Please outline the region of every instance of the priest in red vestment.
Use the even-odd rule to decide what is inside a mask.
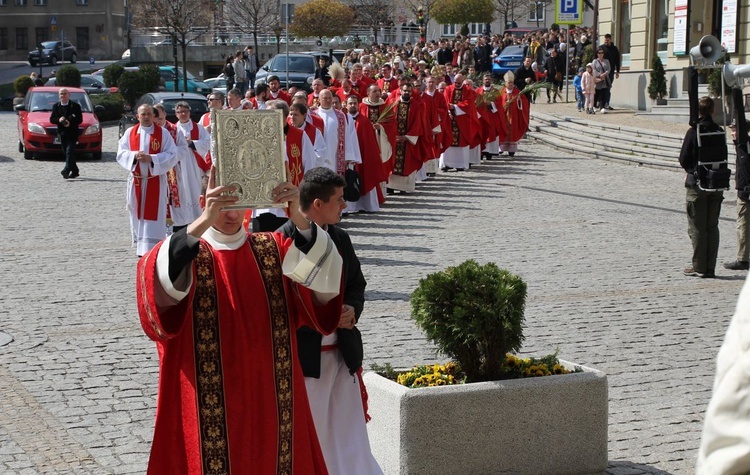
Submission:
[[[297,360],[296,330],[304,324],[326,335],[337,329],[343,301],[337,297],[340,291],[342,261],[327,233],[305,219],[299,211],[298,188],[286,181],[272,191],[277,203],[287,201],[296,230],[291,240],[278,233],[247,233],[241,228],[242,210],[222,210],[238,200],[230,194],[234,187],[215,187],[215,168],[211,169],[203,214],[188,227],[168,237],[139,261],[136,280],[139,316],[145,333],[156,342],[160,369],[155,428],[148,470],[149,475],[248,474],[327,474],[307,399],[303,374]]]
[[[347,202],[347,207],[345,211],[349,213],[358,211],[373,212],[380,211],[377,193],[381,183],[387,180],[382,160],[381,149],[374,126],[368,117],[360,112],[358,99],[356,95],[350,95],[347,100],[346,105],[350,120],[354,121],[356,133],[358,139],[362,162],[354,166],[360,178],[361,183],[360,198],[357,202]],[[386,139],[384,143],[389,145]]]
[[[469,86],[464,84],[464,75],[458,72],[454,79],[454,84],[447,86],[444,91],[444,97],[448,106],[451,122],[447,125],[451,127],[453,141],[441,156],[440,165],[442,170],[446,171],[450,168],[455,168],[459,170],[463,170],[469,167],[469,148],[474,140],[474,136],[478,128],[477,115],[475,105],[475,93]]]
[[[424,155],[426,149],[421,146],[421,141],[426,140],[425,136],[432,132],[424,129],[425,119],[424,105],[421,101],[413,98],[413,86],[410,82],[406,82],[400,88],[401,92],[394,109],[395,113],[396,143],[393,153],[393,171],[388,180],[387,188],[407,192],[415,191],[416,173],[422,166],[425,159]]]
[[[510,156],[514,156],[518,148],[518,144],[528,130],[530,109],[528,98],[514,85],[514,74],[510,71],[505,74],[505,85],[500,94],[499,100],[501,108],[500,113],[500,128],[499,133],[500,153],[507,151]]]
[[[384,175],[387,179],[393,169],[392,151],[395,149],[396,141],[396,132],[395,113],[392,107],[382,99],[381,90],[377,84],[371,84],[367,89],[367,97],[365,97],[359,107],[359,112],[367,117],[373,123],[380,145],[381,157],[383,164]],[[381,188],[377,186],[378,199],[380,204],[385,203],[385,196],[382,192]],[[387,141],[389,146],[385,146],[384,141]]]

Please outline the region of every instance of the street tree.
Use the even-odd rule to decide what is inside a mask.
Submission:
[[[425,37],[426,35],[426,26],[432,16],[432,7],[440,0],[402,0],[402,4],[413,14],[412,18],[417,19],[419,13],[419,9],[422,8],[422,11],[425,17]]]
[[[299,6],[295,12],[294,22],[291,27],[292,31],[298,36],[303,37],[332,37],[346,34],[349,30],[354,22],[354,12],[352,8],[336,0],[313,0]]]
[[[357,25],[370,29],[375,33],[375,39],[377,42],[377,33],[382,26],[387,24],[392,20],[390,14],[392,10],[392,3],[388,0],[349,0],[349,4],[354,11],[355,16],[354,21]]]
[[[224,4],[224,17],[231,26],[235,29],[252,35],[255,49],[258,52],[258,34],[262,34],[272,30],[278,31],[281,27],[280,6],[276,1],[262,0],[233,0]],[[277,48],[278,46],[278,35],[277,37]]]
[[[495,10],[497,14],[497,18],[502,18],[504,27],[506,27],[519,16],[527,16],[529,12],[529,0],[495,0]]]
[[[177,63],[176,46],[180,46],[182,51],[183,75],[183,90],[187,92],[187,77],[186,60],[187,46],[201,36],[210,31],[216,5],[212,0],[132,0],[131,7],[135,26],[143,28],[158,28],[171,36],[175,53],[175,63]],[[179,80],[175,80],[175,91],[179,91]]]
[[[459,24],[463,25],[462,30],[468,31],[468,23],[491,23],[494,19],[495,9],[494,0],[436,0],[431,8],[432,18],[441,24]]]

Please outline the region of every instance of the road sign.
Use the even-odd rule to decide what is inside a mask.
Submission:
[[[559,24],[578,25],[583,24],[583,0],[556,0],[555,17],[555,22]]]
[[[57,25],[57,20],[56,16],[51,16],[50,21],[50,25],[55,26]]]

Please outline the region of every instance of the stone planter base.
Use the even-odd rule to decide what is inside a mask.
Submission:
[[[591,474],[604,472],[607,468],[608,416],[608,390],[606,374],[583,366],[583,373],[428,388],[409,389],[371,372],[363,376],[369,395],[369,412],[373,419],[368,424],[368,432],[373,453],[386,475],[524,474],[535,475]],[[563,365],[572,369],[573,364],[561,361]]]

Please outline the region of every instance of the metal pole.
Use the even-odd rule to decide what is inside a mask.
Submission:
[[[288,27],[289,7],[289,3],[285,3],[284,19],[285,29],[285,36],[286,40],[285,51],[286,58],[285,59],[285,64],[286,68],[285,72],[286,76],[285,78],[287,90],[289,89],[289,34]]]
[[[565,43],[566,47],[565,56],[566,58],[565,65],[566,63],[564,76],[565,80],[565,102],[567,103],[569,99],[569,94],[570,82],[569,77],[570,67],[570,34],[569,36],[570,25],[568,25],[568,29],[566,33],[566,39]]]

